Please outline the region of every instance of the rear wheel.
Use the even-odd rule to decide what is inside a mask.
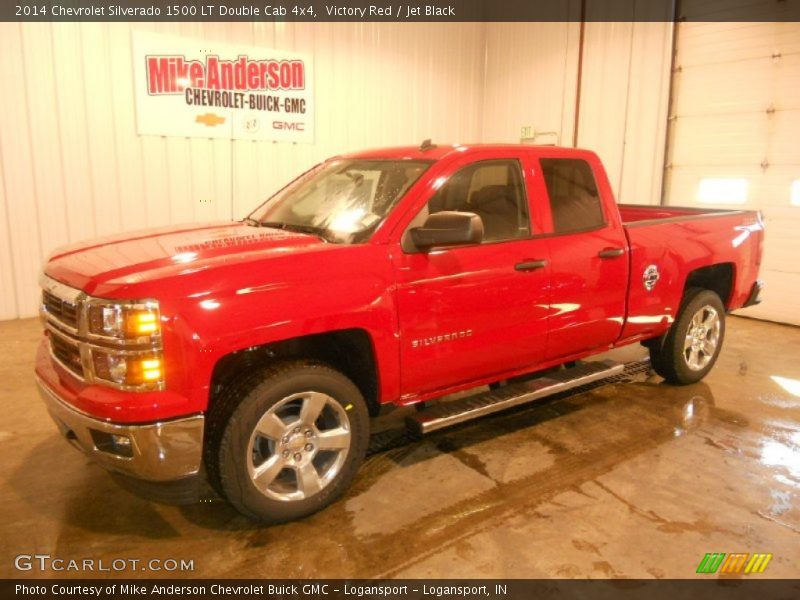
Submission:
[[[715,364],[722,346],[725,330],[725,308],[717,294],[713,291],[697,288],[693,288],[687,291],[678,317],[666,335],[661,339],[648,344],[652,365],[655,371],[670,383],[677,384],[690,384],[701,380]]]
[[[308,361],[296,361],[262,369],[218,400],[229,410],[218,410],[209,418],[225,419],[224,426],[212,423],[211,432],[218,431],[217,442],[209,435],[207,458],[209,475],[216,487],[239,512],[253,519],[265,522],[281,522],[309,515],[332,503],[346,491],[365,455],[369,437],[369,419],[366,404],[359,390],[347,377],[326,365]]]

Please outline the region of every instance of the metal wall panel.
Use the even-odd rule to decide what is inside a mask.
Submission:
[[[617,190],[619,202],[646,204],[660,204],[662,196],[663,171],[666,143],[673,27],[672,22],[636,22],[633,27],[631,43],[631,55],[626,104],[625,135],[622,156],[621,172]]]
[[[533,142],[572,146],[577,127],[577,145],[597,152],[605,164],[613,190],[621,202],[659,204],[661,197],[669,94],[672,33],[672,22],[615,22],[595,21],[585,23],[582,33],[580,23],[487,23],[486,75],[482,142],[519,142],[522,127],[529,126],[538,134]],[[673,1],[625,0],[632,20],[646,11],[653,18],[672,19]],[[619,3],[612,4],[609,0],[588,0],[585,5],[587,16],[601,20],[609,14],[619,15]],[[581,10],[580,1],[565,5],[574,17]]]
[[[677,27],[675,67],[673,71],[673,96],[665,187],[665,202],[676,205],[699,205],[697,194],[700,181],[706,178],[744,178],[747,183],[747,202],[743,205],[720,205],[724,207],[761,210],[767,225],[762,272],[766,287],[763,304],[741,311],[744,315],[800,325],[797,296],[800,291],[800,270],[796,262],[797,233],[800,228],[800,206],[791,205],[791,186],[800,176],[800,145],[796,142],[800,131],[800,24],[772,22],[739,23],[682,23]],[[712,8],[705,2],[684,2],[686,11],[701,13]],[[746,1],[739,8],[747,9]]]
[[[5,208],[13,284],[0,290],[0,294],[4,296],[3,307],[13,307],[13,312],[6,312],[2,316],[9,318],[21,315],[30,315],[32,311],[32,299],[36,297],[37,278],[44,252],[41,236],[40,218],[48,219],[50,215],[40,214],[38,201],[44,182],[35,180],[32,157],[33,145],[29,120],[28,91],[25,82],[25,63],[20,60],[23,50],[22,32],[20,27],[3,23],[0,27],[0,72],[4,81],[16,84],[4,86],[0,126],[0,155],[2,162]],[[3,279],[9,278],[4,272]]]
[[[11,240],[9,228],[9,220],[6,205],[6,188],[2,160],[0,160],[0,320],[12,318],[18,314],[16,296],[14,292],[16,284],[12,254]]]
[[[618,201],[626,203],[660,204],[668,107],[673,26],[670,21],[674,4],[670,1],[629,0],[617,1],[605,0],[587,3],[587,15],[597,19],[605,18],[608,14],[619,15],[621,5],[626,6],[631,19],[647,15],[665,21],[589,22],[585,24],[577,145],[596,151],[602,159]]]
[[[580,23],[576,22],[557,23],[493,23],[487,25],[486,68],[482,132],[482,142],[519,143],[522,127],[531,127],[536,134],[535,143],[555,143],[571,147],[574,133],[578,70]]]
[[[179,222],[240,218],[290,178],[329,156],[366,147],[417,143],[428,137],[440,142],[479,140],[480,136],[485,44],[485,24],[284,23],[184,23],[130,24],[124,23],[0,24],[0,74],[6,83],[0,122],[0,319],[34,315],[37,308],[37,276],[43,260],[56,246],[98,235]],[[306,144],[172,138],[136,135],[130,31],[137,29],[201,38],[222,43],[242,43],[312,53],[315,61],[316,141]]]
[[[631,67],[631,43],[634,24],[630,22],[590,22],[585,25],[585,48],[583,59],[577,145],[597,152],[603,161],[614,193],[619,196],[625,146],[625,142],[629,79]]]

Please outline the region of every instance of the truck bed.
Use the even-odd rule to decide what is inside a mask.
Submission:
[[[698,218],[740,214],[745,211],[738,210],[714,209],[670,206],[623,204],[618,205],[623,224],[648,224],[663,221],[676,221],[691,218]]]
[[[630,249],[630,286],[628,302],[628,316],[622,337],[639,336],[646,337],[663,332],[678,314],[687,274],[709,265],[716,265],[716,277],[731,282],[721,296],[726,308],[731,310],[741,307],[748,298],[757,275],[763,239],[763,228],[757,211],[701,209],[696,208],[631,205],[619,205],[619,210]],[[657,274],[657,283],[651,287],[642,286],[643,279],[648,272]]]

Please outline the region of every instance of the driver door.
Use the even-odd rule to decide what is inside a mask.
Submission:
[[[496,152],[484,157],[473,155],[454,163],[440,188],[428,198],[423,208],[406,228],[401,246],[395,256],[400,339],[401,391],[405,401],[483,379],[501,376],[543,360],[546,346],[550,267],[546,240],[532,237],[527,175],[530,171],[527,155],[521,151],[498,156]],[[444,210],[476,213],[482,218],[485,236],[481,244],[419,251],[409,241],[409,229],[422,224],[429,214]]]

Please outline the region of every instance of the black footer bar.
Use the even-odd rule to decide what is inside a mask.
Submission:
[[[0,599],[18,598],[74,600],[83,599],[123,599],[144,598],[159,599],[186,598],[205,600],[264,598],[302,600],[360,600],[385,598],[404,600],[520,600],[570,598],[585,600],[639,599],[646,600],[713,600],[717,598],[749,600],[791,599],[800,597],[800,581],[748,578],[736,579],[638,580],[379,580],[265,580],[173,579],[169,580],[59,579],[1,580],[0,585]]]

